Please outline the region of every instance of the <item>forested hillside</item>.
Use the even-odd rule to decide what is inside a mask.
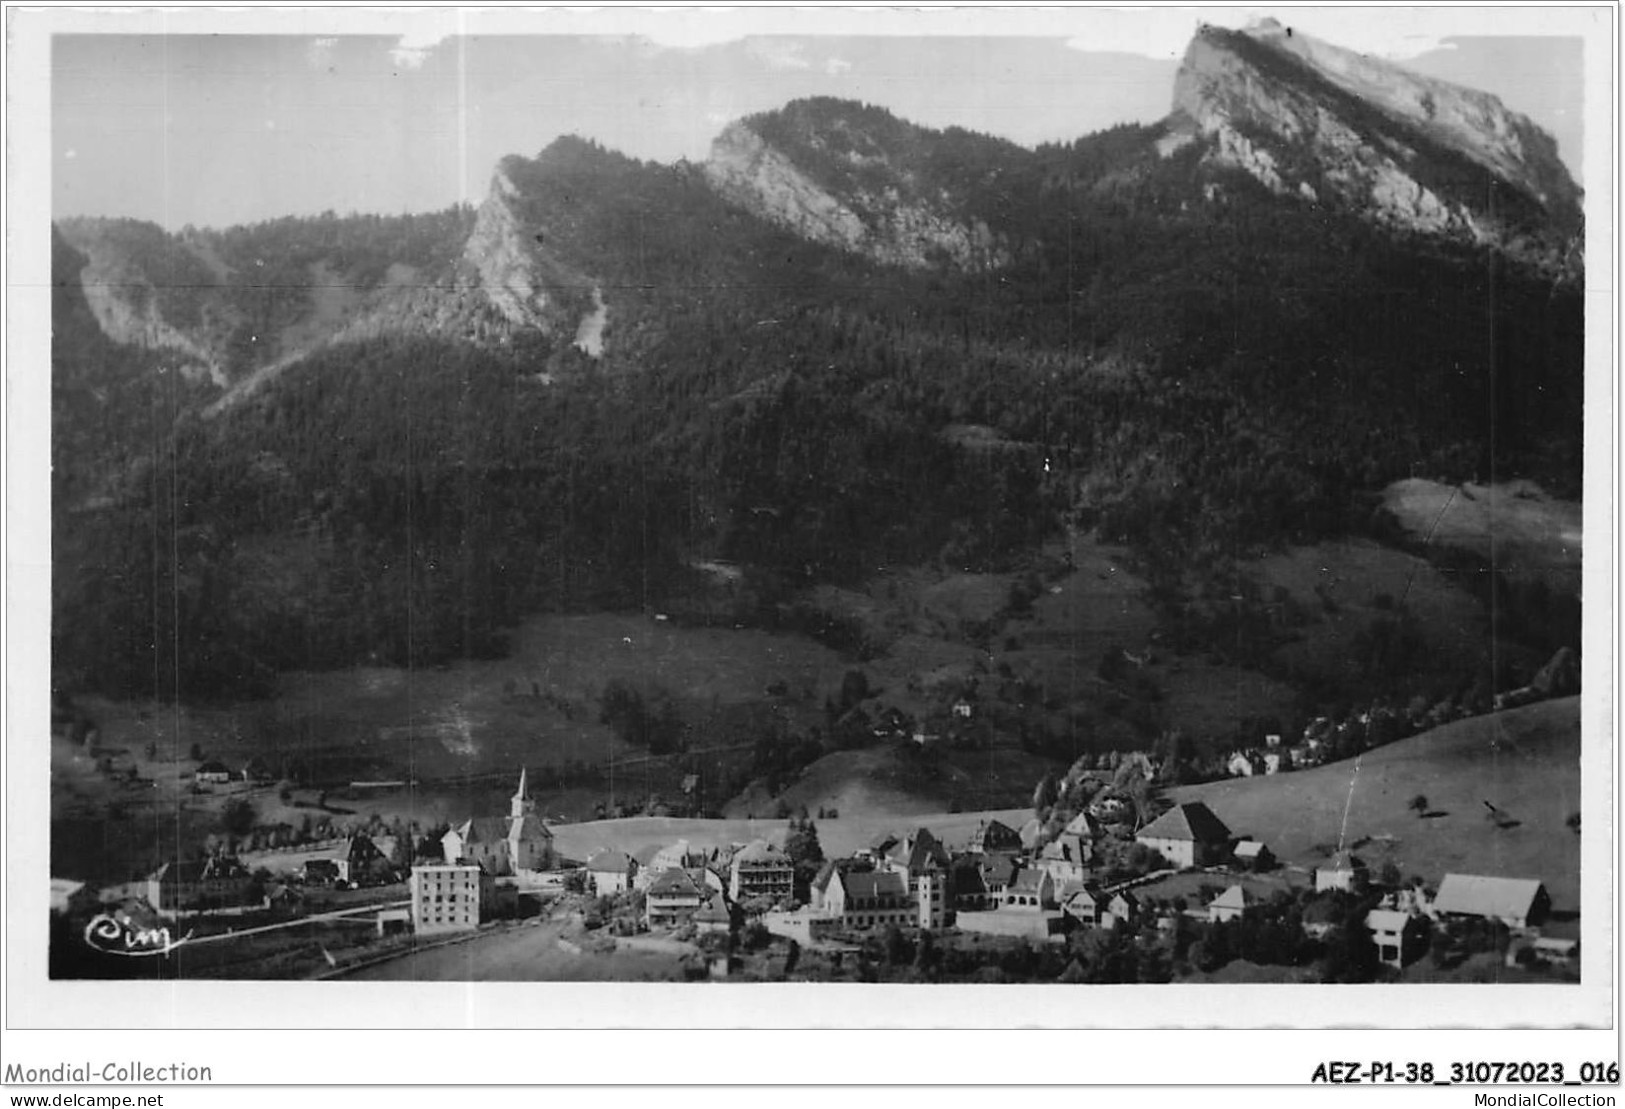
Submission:
[[[160,354],[107,340],[74,283],[85,259],[59,236],[53,350],[55,662],[60,681],[121,694],[196,697],[265,693],[284,670],[500,655],[506,631],[528,612],[667,606],[705,591],[691,563],[719,557],[746,566],[750,585],[729,619],[765,620],[807,585],[852,583],[888,564],[1007,569],[1067,525],[1132,546],[1167,613],[1250,552],[1372,530],[1376,491],[1397,478],[1534,479],[1559,496],[1579,493],[1582,311],[1579,289],[1541,278],[1489,250],[1396,233],[1324,207],[1284,200],[1241,171],[1204,162],[1200,143],[1158,155],[1163,127],[1127,128],[1032,152],[967,132],[927,132],[865,107],[817,101],[754,122],[817,178],[882,186],[850,171],[853,153],[905,167],[920,196],[949,196],[954,213],[984,221],[1009,247],[997,268],[892,267],[795,235],[724,201],[695,166],[642,164],[578,139],[559,140],[534,159],[505,159],[511,206],[572,313],[589,310],[595,288],[609,309],[602,356],[589,356],[561,332],[475,344],[459,333],[391,332],[314,347],[267,387],[214,420],[198,415],[219,387],[175,373]],[[308,311],[313,267],[372,293],[395,267],[453,273],[473,214],[460,209],[427,218],[289,220],[180,238],[134,224],[114,228],[123,256],[140,258],[167,322],[222,336],[232,375],[254,365],[255,336],[290,333]],[[208,254],[236,276],[209,278]]]

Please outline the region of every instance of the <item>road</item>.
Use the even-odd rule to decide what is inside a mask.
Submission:
[[[375,913],[381,910],[407,907],[412,903],[408,900],[361,905],[328,912],[296,917],[272,924],[211,934],[186,940],[190,945],[233,941],[258,934],[308,925],[312,923],[354,917],[360,914]],[[357,922],[371,925],[373,921]]]
[[[346,981],[477,981],[500,982],[529,981],[680,981],[682,974],[677,956],[671,954],[620,950],[608,956],[573,952],[570,938],[579,938],[579,927],[567,921],[547,921],[497,930],[474,939],[408,955],[343,976]]]

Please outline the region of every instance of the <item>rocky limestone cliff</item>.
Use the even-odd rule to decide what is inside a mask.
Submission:
[[[88,260],[78,277],[88,306],[102,331],[114,342],[169,354],[177,359],[177,369],[189,378],[200,379],[205,376],[221,387],[228,385],[222,358],[203,340],[188,334],[165,320],[159,308],[153,285],[148,277],[95,234],[88,224],[67,222],[57,225],[64,238]]]
[[[1339,87],[1419,129],[1433,139],[1460,152],[1530,194],[1557,214],[1578,211],[1581,192],[1559,158],[1555,140],[1525,115],[1509,110],[1497,97],[1489,93],[1448,83],[1299,33],[1292,33],[1275,20],[1265,20],[1248,29],[1253,38],[1291,55]]]
[[[474,228],[464,252],[464,259],[478,275],[478,287],[491,305],[510,324],[551,332],[555,326],[549,310],[551,303],[547,290],[539,279],[536,262],[529,239],[510,203],[519,193],[504,164],[499,164],[487,197],[478,210]]]
[[[502,341],[516,331],[529,329],[551,336],[579,336],[586,321],[607,319],[607,307],[599,281],[562,260],[554,246],[562,238],[536,222],[536,214],[515,179],[524,163],[511,155],[497,166],[488,195],[477,212],[474,228],[465,248],[457,286],[460,300],[469,312],[470,338],[483,342]],[[603,348],[597,339],[591,345],[594,358]]]
[[[1555,142],[1525,117],[1509,111],[1493,96],[1413,74],[1396,65],[1351,53],[1266,21],[1239,32],[1204,27],[1191,42],[1177,75],[1169,134],[1160,147],[1166,155],[1189,141],[1206,140],[1209,162],[1241,169],[1277,194],[1341,205],[1384,226],[1495,248],[1542,269],[1563,271],[1574,267],[1580,219],[1580,192],[1556,156]],[[1485,202],[1492,185],[1501,201]]]
[[[961,269],[976,270],[1008,264],[1008,251],[983,221],[958,221],[920,200],[905,198],[901,189],[857,190],[843,199],[808,175],[792,159],[770,145],[743,120],[729,125],[714,141],[704,171],[707,180],[721,197],[753,214],[805,238],[866,256],[884,264],[921,269],[946,262]]]

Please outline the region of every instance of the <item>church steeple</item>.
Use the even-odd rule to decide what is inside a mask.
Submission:
[[[519,819],[529,815],[534,811],[534,803],[528,798],[527,781],[527,769],[523,767],[516,791],[511,800],[510,817],[514,819]]]

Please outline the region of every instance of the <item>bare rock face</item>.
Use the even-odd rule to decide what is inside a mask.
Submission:
[[[747,211],[807,238],[853,251],[862,250],[869,233],[857,214],[827,193],[741,121],[729,125],[713,143],[704,171],[707,180],[719,194]]]
[[[891,265],[921,269],[944,263],[969,271],[1001,266],[1009,262],[1008,251],[984,222],[956,219],[909,192],[906,175],[899,174],[900,187],[852,189],[843,196],[802,170],[789,156],[771,146],[743,120],[729,125],[714,142],[703,173],[717,193],[738,207],[807,239],[820,242]],[[872,171],[877,157],[868,157],[864,165]]]
[[[58,226],[66,240],[89,259],[79,277],[85,299],[101,330],[115,342],[172,355],[177,359],[179,372],[190,379],[209,378],[219,385],[227,384],[221,356],[203,339],[187,333],[163,318],[150,278],[95,231],[94,221],[66,221]]]
[[[539,278],[536,260],[510,202],[519,192],[503,165],[499,166],[493,178],[490,192],[478,211],[474,228],[464,252],[464,258],[478,274],[478,286],[491,306],[510,324],[550,332],[554,326],[549,314],[550,299]]]
[[[1555,142],[1526,117],[1506,109],[1495,96],[1409,72],[1399,66],[1323,43],[1268,20],[1238,32],[1205,27],[1192,40],[1177,76],[1167,149],[1201,138],[1209,143],[1208,161],[1244,171],[1277,195],[1296,195],[1314,203],[1336,204],[1392,229],[1492,247],[1543,270],[1566,271],[1577,267],[1582,194],[1557,156]]]

